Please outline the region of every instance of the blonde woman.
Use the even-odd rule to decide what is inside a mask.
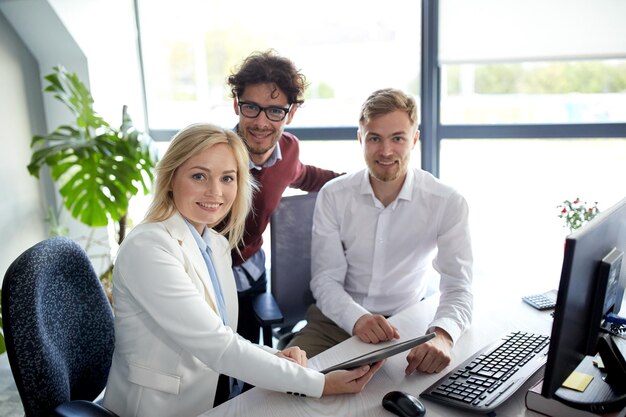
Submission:
[[[237,390],[238,380],[267,389],[315,397],[361,391],[382,363],[349,371],[337,371],[324,375],[306,367],[306,354],[296,346],[280,351],[250,343],[235,333],[238,317],[237,292],[231,267],[231,251],[241,240],[253,190],[249,172],[248,151],[236,133],[208,124],[194,124],[178,132],[158,166],[153,201],[143,222],[130,233],[121,246],[115,264],[113,280],[113,297],[115,313],[115,349],[104,401],[104,406],[121,416],[197,416],[230,397]],[[223,219],[228,240],[211,228]]]

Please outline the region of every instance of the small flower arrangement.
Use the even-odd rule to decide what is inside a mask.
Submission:
[[[585,201],[581,201],[579,197],[572,201],[566,200],[561,204],[556,207],[561,209],[558,216],[563,219],[565,219],[565,226],[572,232],[579,228],[592,219],[600,212],[597,206],[597,202],[594,202],[592,206]]]

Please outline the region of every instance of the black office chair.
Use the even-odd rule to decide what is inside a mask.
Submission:
[[[5,275],[2,287],[2,318],[8,359],[23,406],[27,417],[52,416],[94,416],[113,417],[116,415],[93,401],[101,394],[105,387],[111,363],[114,344],[114,327],[112,310],[99,281],[85,252],[76,242],[64,237],[56,237],[42,241],[22,253],[10,266]]]
[[[310,304],[315,302],[309,287],[311,276],[311,242],[313,214],[317,193],[310,193],[302,195],[286,196],[282,198],[277,209],[273,214],[270,221],[271,253],[271,293],[263,293],[254,300],[254,307],[257,318],[261,324],[263,331],[264,345],[272,346],[272,336],[278,339],[277,349],[283,348],[293,336],[292,328],[304,319],[306,311]]]

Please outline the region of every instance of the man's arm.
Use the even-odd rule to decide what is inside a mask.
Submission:
[[[342,173],[337,173],[333,171],[320,168],[310,165],[305,165],[298,161],[298,174],[296,179],[290,186],[293,188],[297,188],[309,192],[315,192],[320,190],[325,183],[334,178],[344,174]]]
[[[359,317],[370,313],[354,301],[344,288],[344,284],[348,266],[340,236],[341,212],[342,208],[337,206],[333,193],[324,188],[319,192],[316,203],[313,220],[312,247],[311,259],[312,269],[311,289],[317,305],[323,313],[340,327],[352,335],[354,326]]]
[[[473,306],[472,281],[472,273],[473,259],[468,217],[468,207],[464,198],[455,191],[448,200],[440,220],[437,242],[438,253],[433,263],[434,268],[441,275],[440,284],[440,302],[433,320],[430,325],[430,330],[438,327],[446,331],[454,343],[469,326],[471,322]]]
[[[287,179],[289,187],[300,189],[307,192],[318,192],[326,182],[342,174],[329,170],[316,167],[312,165],[306,165],[301,162],[300,157],[299,141],[296,136],[288,132],[284,132],[279,142],[279,146],[282,154],[282,160],[277,164],[283,167],[279,170],[289,176],[282,179]]]
[[[415,371],[430,373],[442,371],[451,362],[451,351],[454,343],[467,328],[471,321],[473,305],[473,296],[471,291],[472,271],[472,256],[471,243],[468,222],[468,209],[465,199],[455,191],[448,200],[440,222],[437,242],[438,254],[434,262],[435,269],[441,274],[440,289],[440,302],[434,318],[429,327],[428,332],[434,331],[437,337],[412,349],[407,356],[408,365],[404,372],[408,375]]]

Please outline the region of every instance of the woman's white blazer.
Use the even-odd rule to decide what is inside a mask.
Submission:
[[[203,258],[185,220],[177,213],[164,222],[139,224],[126,238],[120,248],[115,264],[113,278],[113,300],[115,319],[115,348],[103,405],[121,417],[144,416],[176,417],[196,416],[212,408],[219,374],[225,374],[266,389],[320,397],[324,387],[324,375],[275,356],[275,350],[252,344],[235,333],[238,315],[237,293],[231,267],[231,255],[225,238],[211,230],[210,244],[215,268],[222,288],[227,308],[227,325],[223,324],[216,307],[214,290]]]

